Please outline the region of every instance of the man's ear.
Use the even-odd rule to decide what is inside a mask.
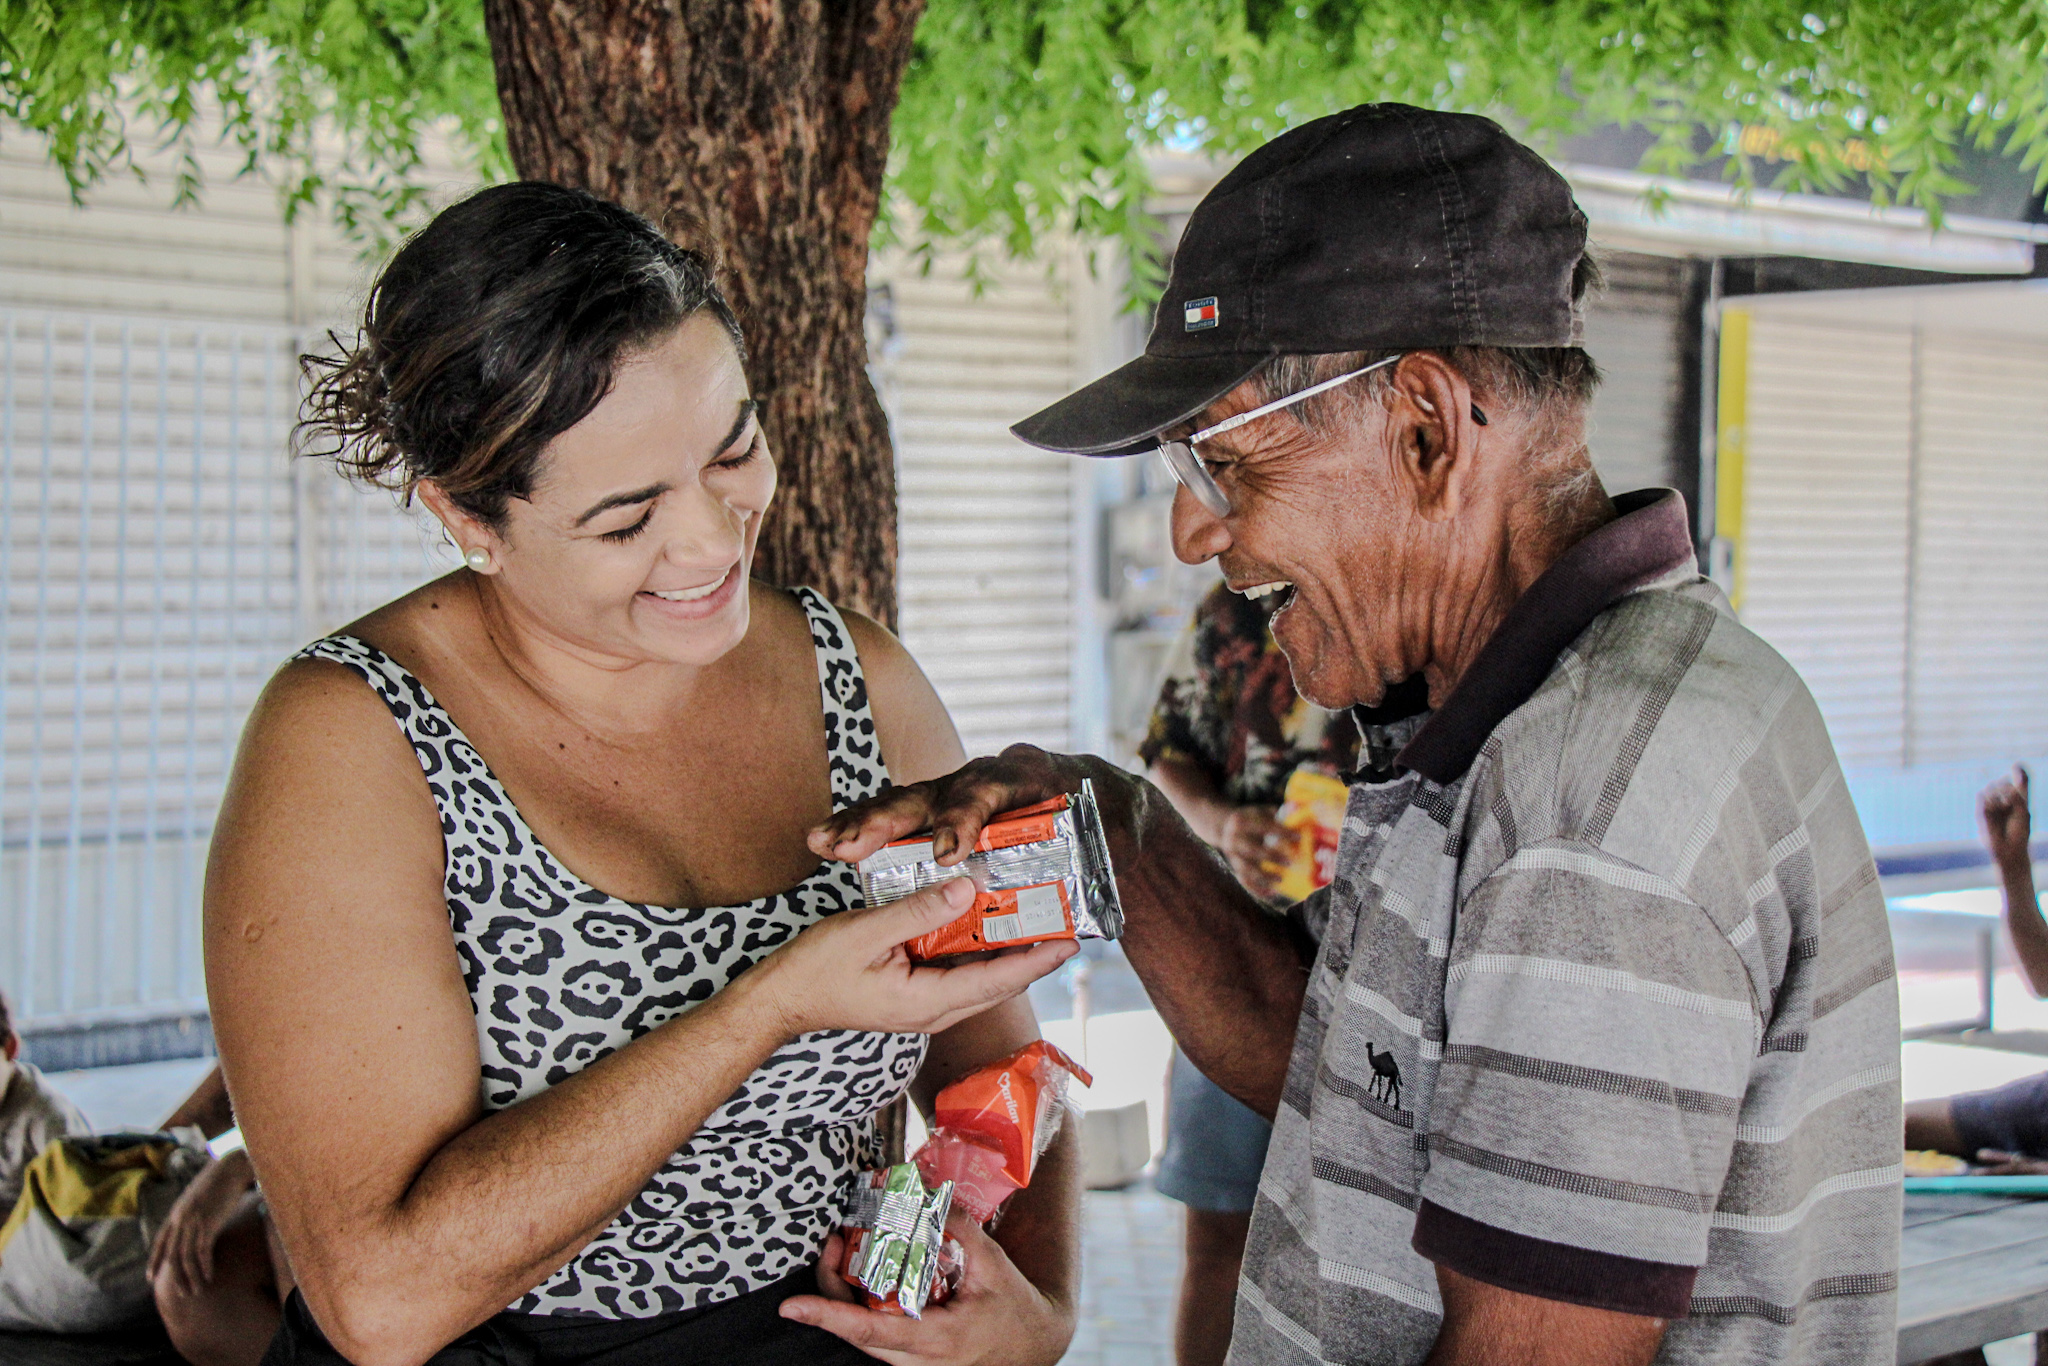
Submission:
[[[20,1049],[20,1041],[17,1035],[10,1032],[5,1038],[4,1043],[0,1043],[0,1055],[4,1055],[5,1062],[12,1063],[17,1059]]]
[[[432,480],[422,479],[414,486],[414,493],[442,525],[455,545],[459,555],[467,556],[471,551],[481,549],[488,555],[492,568],[503,559],[503,539],[489,526],[462,509]],[[492,572],[487,568],[479,572]]]
[[[1473,418],[1471,387],[1462,374],[1435,351],[1419,351],[1407,353],[1394,369],[1388,406],[1396,479],[1410,489],[1416,512],[1428,521],[1441,522],[1457,516],[1472,486],[1474,459],[1483,429]]]

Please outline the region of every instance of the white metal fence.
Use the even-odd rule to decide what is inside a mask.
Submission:
[[[141,1019],[205,1009],[198,941],[199,892],[208,836],[244,716],[272,670],[300,644],[427,577],[446,558],[435,537],[382,493],[353,490],[322,467],[289,456],[289,437],[299,398],[298,336],[287,328],[0,308],[0,835],[0,982],[29,1028]]]

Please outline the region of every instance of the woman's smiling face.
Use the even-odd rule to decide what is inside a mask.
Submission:
[[[587,416],[547,445],[530,498],[510,500],[503,526],[484,540],[493,553],[495,583],[509,606],[571,647],[608,661],[709,665],[730,651],[744,637],[749,621],[748,578],[763,515],[776,488],[776,473],[734,344],[724,327],[709,313],[699,313],[648,347],[620,356],[610,391]]]

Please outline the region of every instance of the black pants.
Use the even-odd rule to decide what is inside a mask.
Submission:
[[[503,1312],[432,1355],[426,1366],[870,1366],[870,1357],[823,1330],[779,1317],[778,1306],[793,1295],[816,1292],[815,1272],[808,1267],[771,1286],[712,1306],[641,1319],[613,1320]],[[327,1341],[297,1290],[286,1302],[282,1325],[263,1358],[262,1366],[347,1366],[347,1360]]]

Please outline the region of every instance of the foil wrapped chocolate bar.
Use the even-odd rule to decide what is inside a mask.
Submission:
[[[1119,939],[1123,929],[1123,915],[1092,783],[1084,780],[1081,791],[997,816],[984,827],[973,850],[960,864],[944,868],[935,861],[929,834],[893,842],[860,862],[859,874],[866,904],[879,906],[960,876],[972,879],[978,891],[973,906],[955,922],[911,942],[910,955],[919,960],[1067,938]]]
[[[920,1318],[928,1304],[942,1301],[940,1273],[949,1259],[958,1273],[957,1249],[949,1251],[944,1230],[955,1187],[947,1180],[928,1190],[915,1164],[907,1162],[862,1173],[854,1179],[843,1221],[847,1242],[841,1276],[863,1292],[870,1307]]]

